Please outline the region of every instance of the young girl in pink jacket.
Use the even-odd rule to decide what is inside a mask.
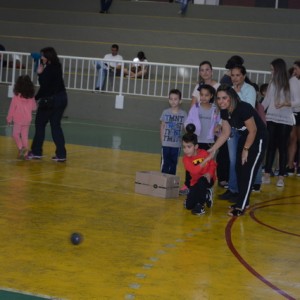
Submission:
[[[31,123],[32,117],[32,111],[36,110],[37,108],[36,102],[34,97],[35,91],[33,83],[28,75],[23,75],[18,77],[14,87],[14,95],[11,102],[8,113],[7,118],[7,123],[9,124],[13,123],[13,137],[19,150],[18,154],[18,158],[26,159],[28,151],[28,140],[29,128]]]

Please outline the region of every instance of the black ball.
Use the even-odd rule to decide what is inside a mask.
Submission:
[[[196,129],[195,125],[193,123],[189,123],[186,127],[186,132],[189,133],[194,133]]]
[[[75,245],[79,245],[83,240],[83,238],[81,234],[79,233],[72,233],[70,239],[72,244]]]

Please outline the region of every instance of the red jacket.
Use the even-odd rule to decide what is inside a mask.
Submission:
[[[191,183],[190,181],[191,186],[195,185],[199,179],[201,177],[205,174],[209,173],[211,177],[215,182],[216,180],[216,167],[217,165],[215,161],[213,160],[208,161],[205,165],[205,166],[201,167],[200,164],[209,154],[206,150],[201,149],[197,149],[197,154],[194,156],[189,157],[185,155],[183,157],[183,163],[186,170],[190,173],[191,177]]]

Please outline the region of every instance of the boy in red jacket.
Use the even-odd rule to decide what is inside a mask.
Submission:
[[[191,177],[189,192],[185,201],[185,208],[191,210],[192,214],[196,215],[200,215],[205,214],[205,203],[208,208],[213,205],[213,198],[212,187],[216,179],[216,169],[217,163],[213,160],[208,161],[205,165],[201,164],[204,159],[209,155],[207,151],[199,148],[198,147],[197,135],[193,133],[187,133],[182,137],[183,145],[183,150],[184,154],[183,159],[183,163],[186,170],[190,173]]]

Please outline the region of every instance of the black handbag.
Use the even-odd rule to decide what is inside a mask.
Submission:
[[[47,110],[52,109],[54,106],[54,96],[50,96],[48,97],[44,97],[39,99],[38,102],[38,106],[40,109]]]

